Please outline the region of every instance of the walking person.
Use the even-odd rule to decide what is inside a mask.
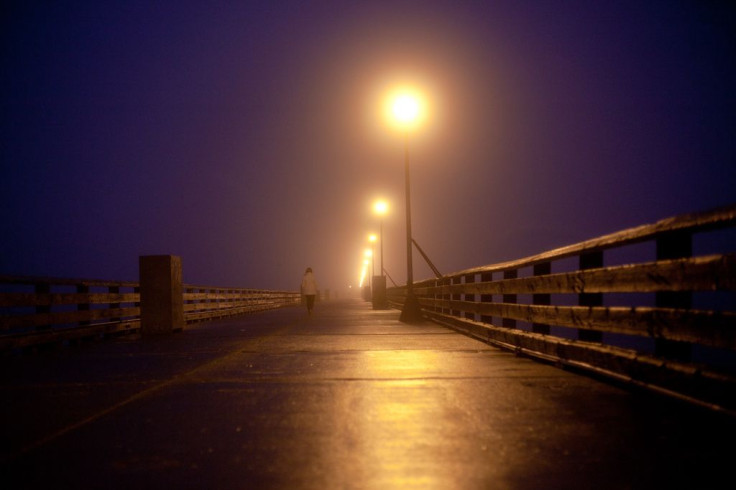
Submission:
[[[306,300],[306,304],[308,312],[311,316],[314,307],[315,299],[318,289],[317,283],[312,270],[309,266],[305,272],[301,284],[301,292],[304,296]]]

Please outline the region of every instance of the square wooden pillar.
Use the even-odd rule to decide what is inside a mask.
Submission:
[[[157,255],[153,256],[140,256],[139,261],[141,317],[141,335],[154,335],[170,333],[183,329],[184,324],[182,276],[181,257],[169,255]]]

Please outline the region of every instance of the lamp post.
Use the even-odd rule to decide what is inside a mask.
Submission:
[[[409,146],[409,130],[416,122],[419,116],[419,102],[416,96],[409,94],[402,94],[394,99],[392,110],[397,122],[404,128],[405,180],[406,214],[406,240],[407,262],[407,274],[406,297],[399,320],[405,323],[416,323],[422,320],[421,308],[413,290],[412,238],[411,225],[411,212]]]

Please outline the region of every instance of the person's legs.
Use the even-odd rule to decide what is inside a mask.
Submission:
[[[307,308],[309,313],[311,313],[312,312],[315,300],[315,295],[308,295],[306,296],[307,302]]]

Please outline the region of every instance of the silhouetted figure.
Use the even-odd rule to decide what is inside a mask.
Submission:
[[[312,269],[308,267],[305,272],[301,284],[301,293],[305,296],[308,313],[311,315],[313,309],[318,288]]]

